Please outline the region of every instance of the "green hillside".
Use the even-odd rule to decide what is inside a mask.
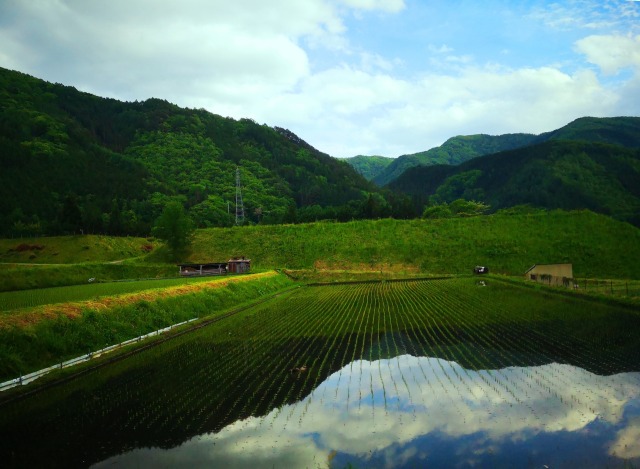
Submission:
[[[322,222],[293,225],[262,225],[198,230],[190,253],[182,261],[205,262],[227,261],[230,257],[251,257],[253,270],[278,269],[345,270],[366,272],[359,276],[384,276],[467,274],[478,264],[490,266],[492,272],[519,276],[534,263],[572,262],[576,277],[640,279],[640,229],[589,211],[522,211],[506,210],[491,215],[475,217],[427,220],[366,220],[343,223]],[[145,240],[116,237],[84,236],[32,238],[28,245],[44,246],[41,250],[18,252],[14,249],[24,241],[0,239],[0,248],[5,251],[0,263],[24,263],[0,265],[0,291],[7,291],[88,283],[86,279],[95,278],[98,282],[123,279],[171,277],[178,273],[174,262],[168,263],[164,246],[144,253]],[[54,259],[61,263],[44,263]]]
[[[640,150],[620,146],[576,141],[550,140],[544,143],[516,150],[486,156],[469,161],[458,166],[443,166],[412,168],[391,184],[391,188],[419,197],[428,198],[432,204],[449,203],[459,198],[481,201],[496,209],[526,204],[537,207],[570,209],[588,209],[639,225],[640,221]]]
[[[536,137],[531,134],[510,134],[495,136],[480,134],[479,135],[457,136],[449,139],[440,146],[423,152],[400,156],[375,176],[371,179],[379,186],[384,186],[401,176],[407,169],[418,166],[425,166],[441,164],[455,165],[476,157],[501,151],[525,146],[531,143]]]
[[[394,159],[387,157],[372,155],[373,156],[361,155],[343,159],[349,164],[360,174],[368,180],[370,181],[380,173],[388,166],[393,163]]]
[[[380,186],[389,184],[401,176],[406,170],[418,166],[428,166],[441,164],[456,165],[477,157],[523,147],[552,140],[576,140],[619,145],[629,148],[635,148],[640,147],[640,117],[624,117],[604,118],[584,117],[576,120],[557,130],[538,135],[518,133],[493,136],[481,134],[477,135],[459,136],[451,138],[442,145],[423,152],[400,156],[384,167],[378,167],[378,172],[370,176],[360,173]],[[367,164],[359,160],[358,165]]]
[[[246,220],[250,222],[276,223],[327,218],[345,220],[367,216],[366,204],[373,193],[388,215],[393,213],[395,201],[383,200],[376,187],[357,174],[349,164],[318,151],[288,130],[261,125],[249,119],[236,120],[219,116],[201,109],[184,109],[159,99],[130,103],[97,97],[60,84],[53,84],[16,72],[0,68],[0,160],[3,170],[0,174],[0,236],[29,236],[45,234],[98,233],[147,235],[152,224],[168,201],[174,199],[181,202],[199,227],[230,226],[235,220],[235,170],[240,169]]]
[[[640,230],[628,224],[587,211],[553,211],[527,214],[499,213],[481,217],[431,220],[398,220],[358,221],[346,223],[321,223],[198,230],[189,261],[225,260],[232,256],[247,256],[256,268],[331,269],[357,269],[396,272],[434,274],[469,273],[476,264],[491,266],[492,272],[519,275],[535,263],[572,262],[575,275],[602,278],[640,278]],[[160,252],[149,257],[150,261],[157,258]]]
[[[542,134],[536,139],[537,143],[549,140],[577,140],[593,142],[606,143],[632,148],[640,148],[640,117],[620,117],[606,118],[584,117],[576,120],[557,130]]]

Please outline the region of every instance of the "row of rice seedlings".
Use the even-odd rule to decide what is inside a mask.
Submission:
[[[382,352],[380,344],[381,344],[381,332],[385,331],[384,324],[384,318],[382,312],[382,308],[380,299],[378,295],[374,295],[373,300],[374,310],[377,311],[375,324],[376,338],[375,343],[378,344],[378,355],[377,359],[378,369],[378,377],[382,387],[385,413],[388,413],[387,403],[388,404],[387,396],[388,396],[382,372]],[[373,391],[371,388],[372,398],[373,403]]]
[[[384,343],[386,350],[385,356],[387,357],[386,363],[389,377],[393,386],[394,395],[398,398],[395,399],[396,410],[400,412],[400,407],[401,403],[399,398],[400,394],[398,384],[395,379],[391,363],[392,358],[397,356],[398,350],[394,340],[393,341],[394,330],[391,309],[388,302],[381,297],[381,303],[380,308],[383,319]],[[392,351],[390,342],[393,342],[394,348]],[[389,336],[391,336],[391,341],[389,340]]]
[[[474,342],[480,344],[484,343],[488,347],[492,346],[489,339],[484,337],[483,329],[474,327],[476,322],[472,321],[469,323],[462,312],[466,310],[468,303],[453,301],[454,295],[442,296],[443,303],[451,302],[451,307],[448,308],[449,317],[455,317],[469,330],[473,331],[475,336]],[[523,402],[520,396],[524,389],[519,388],[518,383],[512,382],[509,378],[500,368],[496,370],[487,370],[486,372],[495,384],[487,383],[491,386],[496,386],[504,390],[511,399],[520,404],[528,407],[536,415],[528,402]],[[496,365],[489,363],[483,363],[485,357],[481,355],[471,354],[471,362],[476,362],[480,367],[487,366],[492,367]],[[484,314],[490,314],[490,311],[483,308],[476,308]],[[509,365],[503,363],[497,356],[499,367],[504,367]],[[448,291],[448,293],[453,293],[456,290]]]
[[[563,330],[562,334],[558,331],[551,329],[542,334],[537,334],[537,339],[544,342],[549,341],[559,348],[563,349],[567,353],[574,356],[583,363],[600,368],[605,364],[609,364],[611,370],[620,369],[619,365],[614,358],[608,355],[597,353],[597,349],[592,344],[580,337],[572,336],[571,338],[574,343],[580,343],[584,344],[579,356],[573,347],[570,347],[566,339],[567,329]],[[546,302],[561,301],[559,300],[540,296],[540,300],[536,304],[522,305],[526,307],[518,308],[514,308],[512,303],[505,305],[510,314],[518,314],[530,321],[545,321],[549,319],[547,315],[543,313],[542,305]],[[563,311],[563,314],[574,315],[576,321],[581,321],[586,320],[582,314],[579,318],[576,309],[567,311]],[[565,300],[576,306],[579,300]],[[605,307],[601,305],[594,305],[594,307]]]
[[[371,332],[374,324],[375,316],[372,310],[374,297],[371,293],[370,285],[355,285],[353,286],[345,286],[340,288],[352,291],[355,295],[355,300],[350,311],[351,321],[350,319],[351,329],[355,338],[353,344],[345,348],[345,355],[342,360],[342,366],[339,372],[334,395],[334,402],[337,398],[340,388],[346,388],[346,404],[347,410],[352,400],[352,395],[358,394],[358,407],[360,408],[362,401],[362,392],[361,388],[362,376],[362,360],[364,357],[367,344],[371,344]],[[344,367],[345,364],[349,364],[349,376],[346,385],[342,384]],[[358,377],[354,377],[354,363],[358,362],[359,370]],[[351,344],[351,336],[349,336],[348,343]]]
[[[297,291],[292,301],[276,304],[273,311],[279,315],[277,320],[274,313],[273,321],[278,321],[281,325],[280,332],[274,334],[269,325],[265,325],[260,333],[269,338],[280,336],[280,341],[271,349],[279,349],[283,348],[288,351],[279,355],[275,364],[270,368],[281,374],[275,376],[269,375],[261,378],[269,384],[260,383],[261,397],[268,398],[266,409],[278,407],[278,402],[285,402],[289,394],[289,388],[281,396],[285,383],[289,383],[288,377],[293,367],[303,365],[300,360],[306,358],[306,351],[310,345],[307,341],[307,348],[300,351],[299,347],[293,349],[286,346],[293,338],[306,336],[309,332],[310,317],[320,314],[321,305],[316,303],[309,303],[304,296],[300,298]],[[293,321],[289,317],[293,315]],[[256,403],[261,404],[261,400]]]
[[[334,368],[336,362],[341,361],[343,357],[340,353],[347,336],[348,336],[349,324],[353,317],[346,314],[335,314],[333,310],[325,310],[324,315],[335,317],[337,321],[336,325],[331,329],[332,342],[326,347],[325,352],[322,356],[322,360],[318,366],[318,370],[327,370],[327,372],[321,374],[320,372],[314,373],[315,380],[311,387],[312,389],[316,388],[320,379],[324,379]],[[313,391],[306,400],[305,406],[300,416],[299,423],[300,424],[314,398]],[[321,405],[323,404],[327,387],[325,386],[322,393],[318,398]],[[350,293],[345,289],[341,289],[341,294]],[[354,289],[351,293],[355,295],[357,293]],[[327,290],[319,290],[318,293],[322,292]]]
[[[378,297],[372,290],[369,290],[370,297],[368,300],[368,304],[371,316],[371,326],[369,330],[369,352],[367,358],[370,363],[373,363],[379,357],[374,357],[373,353],[374,349],[374,344],[378,344],[380,315],[377,307]],[[375,417],[375,413],[376,407],[375,402],[374,379],[374,372],[372,367],[370,365],[368,378],[369,396],[371,401],[370,405],[372,421]],[[384,407],[386,410],[386,392],[384,388],[384,383],[381,379],[377,381],[381,384],[383,391]],[[378,373],[381,371],[378,365]]]
[[[517,388],[512,387],[514,383],[509,383],[508,377],[499,370],[482,370],[477,374],[483,381],[502,401],[513,404],[513,402],[523,404],[519,397]],[[462,320],[462,312],[465,304],[458,304],[455,302],[450,302],[450,296],[438,295],[434,295],[431,299],[438,298],[442,300],[442,308],[449,314],[440,316],[443,319],[457,316],[458,320]],[[465,358],[471,363],[475,363],[480,367],[492,367],[494,364],[488,363],[484,360],[485,356],[480,356],[473,354]],[[465,355],[466,346],[459,348],[459,353]],[[463,368],[465,375],[471,380],[467,369]],[[482,329],[473,329],[477,334]],[[533,410],[528,403],[523,403],[532,410]],[[444,330],[449,331],[445,323]],[[455,341],[455,339],[449,332],[449,336]],[[489,416],[493,412],[489,409]]]
[[[395,356],[401,378],[408,395],[410,405],[413,407],[413,400],[410,388],[407,382],[403,369],[400,365],[399,361],[400,349],[396,340],[396,336],[401,337],[400,332],[404,329],[399,325],[398,316],[403,316],[398,310],[395,302],[387,301],[387,311],[389,311],[392,325],[392,329],[395,329],[400,334],[392,334],[392,340],[396,351]],[[382,284],[381,289],[386,292],[386,296],[390,299],[394,291],[399,289],[392,284]],[[406,347],[402,346],[402,351],[404,351]],[[395,327],[393,327],[394,321],[395,323]]]
[[[492,377],[497,384],[508,392],[516,401],[521,406],[528,408],[531,415],[537,420],[539,424],[542,424],[541,415],[545,413],[541,408],[543,406],[548,406],[548,400],[544,390],[541,387],[537,393],[540,399],[534,399],[535,389],[531,389],[530,383],[522,380],[517,377],[513,379],[513,372],[506,368],[510,365],[508,356],[503,356],[502,348],[493,348],[498,354],[494,359],[499,368],[491,372]],[[487,347],[491,347],[491,338],[486,336],[484,329],[480,328],[475,330],[476,342]],[[509,330],[501,329],[501,341],[508,340]],[[471,324],[475,324],[471,316],[468,318],[460,318],[462,322],[470,321],[464,325],[469,328]],[[475,313],[491,314],[490,310],[482,308],[478,308]],[[531,402],[536,402],[535,409],[532,405]]]
[[[350,319],[346,345],[344,348],[344,354],[339,364],[340,368],[338,372],[338,380],[337,380],[333,397],[334,405],[337,405],[338,395],[342,382],[344,369],[346,365],[352,363],[354,359],[357,343],[357,338],[352,344],[353,331],[359,326],[360,314],[362,310],[358,305],[357,297],[359,297],[362,286],[358,286],[352,289],[353,297],[354,302],[349,304],[349,308],[345,309],[343,314],[348,314]],[[347,384],[347,406],[350,396],[349,388]],[[348,289],[348,287],[341,287],[341,291],[344,288]],[[340,314],[337,310],[334,314]]]
[[[523,338],[523,332],[521,328],[514,329],[513,327],[509,327],[502,330],[502,341],[506,342],[513,347],[519,346],[520,347],[525,346],[529,349],[529,353],[534,354],[545,357],[544,349],[546,348],[540,337],[534,337],[537,333],[536,329],[529,328],[524,334],[532,336]],[[537,379],[537,383],[543,392],[548,392],[551,388],[551,382],[547,385],[543,383],[541,379]],[[563,377],[555,377],[554,383],[562,382]],[[500,314],[501,308],[498,307],[493,313],[497,315]],[[509,321],[505,323],[510,326],[514,326],[514,321]],[[481,304],[483,299],[474,299],[477,304]],[[470,319],[472,323],[475,318],[472,314]],[[530,381],[527,385],[532,388]],[[490,305],[490,307],[495,307],[495,305]],[[533,369],[537,372],[537,367]],[[525,391],[526,396],[529,391]],[[550,357],[546,359],[551,361]],[[570,383],[564,383],[568,386]],[[532,346],[535,342],[536,346]]]
[[[416,303],[421,304],[421,308],[419,311],[415,311],[415,314],[421,313],[424,311],[424,307],[421,303],[428,298],[423,298],[417,294]],[[411,288],[404,296],[417,293],[418,283],[411,284]],[[461,383],[466,387],[469,393],[473,394],[473,392],[465,380],[461,379]],[[456,356],[452,354],[446,354],[447,358],[451,357],[455,360],[457,360]],[[465,373],[468,370],[464,369]],[[414,318],[414,320],[418,320]]]
[[[550,367],[544,367],[546,371],[551,373],[552,377],[541,376],[535,377],[535,382],[539,387],[538,393],[532,386],[531,379],[522,381],[520,384],[515,380],[511,380],[507,374],[500,373],[505,380],[512,383],[521,394],[530,398],[535,397],[529,393],[533,392],[540,397],[546,397],[537,402],[536,409],[538,413],[551,415],[554,406],[548,398],[551,394],[564,405],[563,398],[557,394],[558,384],[564,381],[564,377],[560,375],[555,376],[554,369]],[[503,339],[514,344],[522,345],[522,337],[515,336],[511,339],[509,330],[503,330]],[[532,373],[539,375],[543,375],[539,367],[534,367]],[[565,381],[564,386],[570,386],[573,384]],[[525,341],[524,344],[531,345],[532,341]],[[531,353],[539,353],[539,350],[532,350]],[[575,403],[580,403],[579,399],[574,399]],[[530,372],[521,371],[520,375]],[[484,308],[480,308],[479,311],[484,312]],[[573,402],[568,404],[573,406]],[[546,406],[549,410],[544,410]],[[578,409],[581,414],[581,409]],[[473,318],[471,322],[473,325]]]
[[[343,318],[339,315],[331,314],[322,308],[322,305],[320,301],[316,302],[317,307],[317,312],[312,313],[316,317],[321,317],[320,322],[316,322],[314,327],[310,332],[315,338],[315,340],[307,344],[307,349],[303,351],[302,356],[309,355],[307,351],[312,348],[315,342],[322,339],[324,336],[321,332],[330,330],[334,334],[336,328],[340,328]],[[314,369],[314,372],[305,371],[302,375],[304,382],[294,399],[299,402],[302,397],[302,392],[305,392],[311,376],[315,374],[319,376],[319,371],[316,367],[325,360],[316,355],[312,358],[310,368]],[[293,404],[285,422],[281,429],[284,430],[289,420],[295,411],[297,406]],[[304,313],[307,317],[311,316],[308,308]],[[327,355],[330,349],[324,348],[325,352],[323,356]],[[274,415],[275,420],[280,411],[280,408]],[[328,298],[328,303],[333,303],[332,298]],[[302,413],[299,418],[300,421],[305,413]]]
[[[418,335],[419,329],[417,319],[414,315],[418,313],[414,308],[408,308],[406,300],[407,294],[411,288],[409,285],[402,285],[402,288],[395,288],[391,290],[390,300],[396,307],[397,314],[396,318],[400,317],[402,321],[402,326],[398,325],[399,330],[404,330],[409,337],[414,336],[415,340],[409,340],[410,351],[413,356],[419,357],[423,355],[424,350],[418,350],[414,344],[421,341]],[[431,381],[427,377],[422,365],[422,360],[418,360],[419,368],[423,376],[421,381],[411,367],[411,375],[417,389],[421,387],[422,381],[426,382],[430,389],[432,395],[436,394]],[[416,405],[414,396],[410,395],[412,406],[412,410],[414,422],[416,418]],[[426,408],[427,404],[423,399],[422,403]],[[422,340],[425,340],[423,336]]]
[[[429,296],[417,295],[416,302],[422,306],[422,310],[426,312],[430,312],[429,317],[433,325],[434,329],[438,331],[440,336],[448,338],[455,344],[457,340],[450,331],[442,320],[445,315],[437,308],[433,308],[439,304],[438,297],[441,285],[429,285],[421,283],[415,283],[416,292],[420,292],[423,289],[427,288],[431,291]],[[459,362],[461,359],[448,350],[444,350],[445,356],[450,361]],[[458,349],[457,353],[463,353],[463,349]],[[446,374],[447,378],[451,381],[451,376]],[[444,311],[450,313],[445,306]],[[429,302],[423,302],[427,297]],[[458,387],[454,386],[458,392],[460,394]],[[457,376],[457,371],[454,368],[454,372]],[[461,376],[456,377],[461,381]],[[436,340],[436,345],[440,342]],[[439,287],[437,289],[430,287]]]
[[[235,376],[227,385],[217,390],[223,395],[218,399],[213,400],[217,405],[211,407],[209,413],[212,417],[222,411],[224,416],[219,420],[229,423],[230,419],[254,414],[268,396],[265,388],[271,384],[273,368],[279,368],[269,358],[269,352],[274,348],[283,347],[288,340],[286,330],[291,324],[284,321],[273,321],[278,317],[274,312],[278,305],[270,305],[258,309],[247,324],[237,326],[232,337],[237,336],[233,341],[222,345],[233,345],[233,357],[224,354],[216,361],[228,363],[222,371],[222,379]],[[272,332],[276,340],[262,340],[260,333]],[[236,396],[234,400],[230,403],[224,398],[230,395]],[[242,345],[250,343],[250,350]],[[270,374],[265,373],[268,369]],[[288,296],[287,301],[292,298]]]
[[[429,311],[429,303],[433,303],[433,299],[436,298],[445,286],[440,284],[435,285],[424,285],[416,284],[415,292],[420,300],[428,298],[430,300],[424,306],[425,310]],[[480,372],[478,375],[481,379],[484,394],[488,396],[493,394],[498,399],[505,400],[504,396],[496,386],[491,383],[487,375]],[[461,383],[472,395],[474,394],[469,383],[470,382],[477,387],[479,383],[470,376],[469,371],[465,367],[461,367],[465,376],[461,376],[454,370],[455,375]],[[443,311],[435,305],[431,305],[435,307],[432,312],[432,320],[436,327],[443,333],[446,326],[441,327],[438,318],[443,317]],[[461,361],[459,356],[450,351],[446,356],[450,361],[457,362]],[[430,296],[426,297],[421,293],[422,287],[429,288],[430,292]],[[455,343],[456,339],[446,330],[448,335]],[[479,365],[485,367],[489,364],[481,364],[476,360]],[[458,349],[456,353],[461,353],[463,349]],[[444,310],[451,315],[451,311]],[[456,304],[453,308],[457,308]],[[446,286],[450,286],[448,283]]]
[[[429,357],[434,357],[443,356],[452,361],[449,356],[448,352],[441,347],[439,341],[432,333],[435,326],[432,316],[423,303],[423,298],[409,294],[399,295],[399,299],[406,305],[406,311],[414,313],[412,319],[416,326],[413,330],[419,332],[425,345],[425,354]],[[465,418],[466,412],[468,408],[461,405],[465,402],[459,390],[453,383],[447,372],[444,368],[440,359],[435,359],[436,367],[431,367],[432,374],[435,378],[445,395],[450,396],[454,408],[459,415]],[[425,380],[430,383],[421,361],[419,361],[420,370]],[[407,286],[408,292],[412,292],[418,283],[416,282],[410,282]],[[458,394],[457,400],[451,394]]]
[[[530,381],[529,387],[532,381],[539,385],[545,392],[551,394],[564,405],[568,405],[576,410],[586,419],[583,409],[588,408],[592,413],[596,412],[594,403],[599,400],[603,399],[610,403],[612,399],[604,388],[598,388],[599,392],[595,390],[586,382],[583,386],[574,379],[570,382],[566,380],[564,370],[558,365],[551,365],[544,368],[545,372],[540,371],[536,366],[532,371],[524,370],[519,371],[523,374],[526,374]],[[563,402],[567,399],[560,395],[556,391],[559,387],[570,388],[574,390],[571,395],[569,402]],[[545,356],[544,349],[545,351],[543,337],[539,337],[538,343],[544,345],[531,351],[537,353],[542,356]],[[578,356],[570,347],[565,352],[579,360],[582,356]],[[614,387],[612,382],[608,389],[613,389],[616,394],[621,395],[620,387]],[[561,341],[557,341],[561,343],[552,343],[557,348],[566,347]],[[514,334],[511,340],[515,343],[522,338]],[[533,342],[527,340],[525,344],[531,347]],[[552,357],[548,357],[548,361],[552,361]],[[581,388],[579,393],[576,388]],[[587,375],[581,374],[582,378]],[[552,410],[547,411],[550,415]],[[551,402],[547,402],[550,407]],[[573,404],[578,406],[576,409]],[[587,402],[588,397],[589,405]]]
[[[330,314],[325,313],[326,318],[331,318],[331,323],[335,323],[337,315],[339,318],[340,314],[336,312],[335,311],[334,309],[333,314],[329,313]],[[353,292],[353,298],[357,298],[356,292]],[[274,420],[276,416],[277,417],[278,412],[276,412],[274,416]],[[338,291],[334,293],[337,295],[341,293]],[[351,301],[346,301],[347,303],[351,303]],[[334,303],[332,300],[330,303]],[[320,302],[317,303],[320,304]]]
[[[363,364],[365,360],[371,361],[373,341],[373,332],[375,325],[375,317],[374,300],[375,296],[373,289],[369,288],[363,288],[364,299],[363,310],[367,312],[367,325],[363,333],[363,339],[359,362],[360,366],[359,381],[358,385],[359,391],[358,409],[360,409],[364,400],[363,393]],[[369,369],[369,375],[364,379],[368,381],[369,394],[368,395],[371,400],[370,408],[372,413],[372,419],[374,416],[374,404],[373,379],[370,371],[370,367],[366,367]],[[369,350],[368,356],[365,358],[365,344],[368,344]]]
[[[352,347],[353,351],[351,354],[351,363],[353,363],[353,358],[359,347],[358,339],[362,325],[362,314],[367,310],[361,306],[363,288],[358,287],[339,287],[339,290],[342,295],[346,295],[349,299],[347,302],[350,307],[346,308],[343,312],[332,310],[327,313],[341,318],[341,330],[345,329],[342,340],[342,345],[346,336],[347,338],[347,344],[351,343],[351,337],[356,329],[356,340]],[[340,358],[338,352],[341,347],[333,353],[332,363],[339,359],[342,365],[346,363],[345,359],[349,350],[350,346],[348,344],[344,349],[344,356]],[[340,387],[340,381],[342,378],[342,367],[341,367],[335,391],[334,402]],[[347,389],[347,400],[346,405],[349,406],[350,383],[349,381]],[[321,403],[324,398],[324,391],[320,397]],[[350,381],[353,374],[352,372],[350,375]],[[311,399],[309,399],[306,405],[308,405]]]

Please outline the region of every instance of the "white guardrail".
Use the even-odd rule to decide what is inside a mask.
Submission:
[[[127,345],[138,342],[150,337],[157,336],[174,328],[180,326],[190,323],[198,319],[197,317],[189,320],[178,323],[162,329],[124,341],[118,344],[112,345],[104,348],[57,364],[19,377],[11,380],[0,383],[0,392],[10,389],[16,386],[25,385],[54,370],[62,369],[71,366],[93,359]]]

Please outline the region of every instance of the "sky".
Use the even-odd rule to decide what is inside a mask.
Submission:
[[[516,133],[538,133],[554,130],[581,116],[640,116],[640,1],[619,0],[271,0],[0,0],[0,66],[104,97],[128,101],[163,98],[182,107],[201,108],[223,116],[252,119],[261,124],[287,128],[319,150],[339,158],[361,154],[394,157],[430,149],[457,135]]]

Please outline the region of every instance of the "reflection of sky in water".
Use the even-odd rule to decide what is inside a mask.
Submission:
[[[164,467],[344,467],[350,464],[356,467],[413,467],[422,465],[491,466],[507,463],[512,466],[616,466],[629,462],[640,465],[640,373],[627,373],[610,376],[599,376],[569,365],[552,364],[536,367],[473,371],[442,359],[405,355],[387,360],[353,362],[329,377],[301,402],[273,410],[267,416],[237,421],[216,434],[201,435],[172,450],[140,449],[110,459],[95,466]]]

